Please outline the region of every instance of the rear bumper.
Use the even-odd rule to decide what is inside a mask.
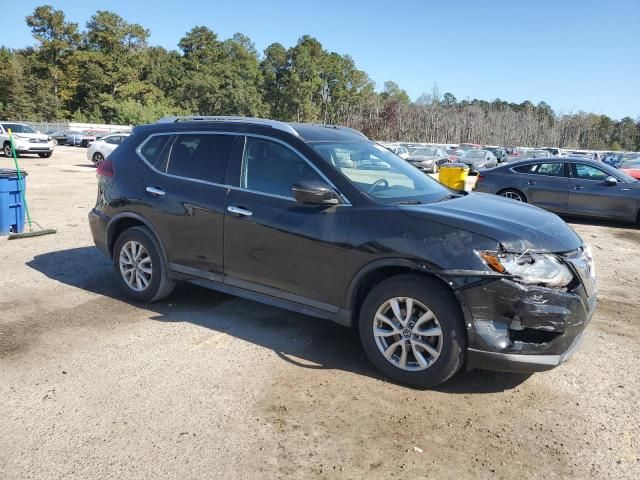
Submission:
[[[97,248],[106,256],[110,258],[111,254],[108,246],[106,242],[106,232],[109,218],[94,208],[89,212],[88,217],[90,227],[94,242]]]

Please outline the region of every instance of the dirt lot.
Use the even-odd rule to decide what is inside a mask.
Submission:
[[[0,475],[3,479],[102,478],[506,478],[640,478],[640,319],[636,302],[640,280],[640,231],[623,225],[572,221],[573,226],[594,248],[599,277],[600,303],[581,350],[571,361],[554,371],[530,376],[480,372],[462,373],[437,390],[418,391],[391,384],[381,379],[366,360],[353,331],[329,323],[187,285],[179,287],[168,300],[152,305],[136,305],[125,301],[116,289],[110,263],[94,249],[86,217],[95,200],[95,174],[82,149],[61,146],[51,159],[23,158],[23,166],[30,173],[28,190],[34,216],[43,226],[58,228],[59,234],[16,241],[0,240]],[[0,167],[10,166],[6,158],[1,157]]]

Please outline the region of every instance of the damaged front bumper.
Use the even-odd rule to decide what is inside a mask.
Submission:
[[[576,352],[580,345],[582,340],[582,333],[573,339],[573,341],[568,350],[561,354],[534,354],[512,353],[503,353],[479,350],[474,348],[468,348],[467,353],[467,369],[483,369],[508,372],[514,372],[525,373],[538,372],[552,369],[568,360]]]
[[[594,279],[580,271],[572,264],[575,276],[573,284],[566,290],[523,284],[507,278],[500,278],[480,281],[458,291],[466,314],[468,339],[467,369],[475,368],[516,372],[534,372],[552,369],[572,356],[580,345],[582,334],[593,315],[597,303]]]

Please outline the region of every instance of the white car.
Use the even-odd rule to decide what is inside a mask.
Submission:
[[[16,155],[25,154],[36,154],[43,158],[51,157],[53,151],[54,143],[50,136],[37,132],[31,127],[25,124],[9,122],[0,122],[0,141],[5,156],[10,157],[12,155],[9,137],[9,128],[13,136]]]
[[[380,144],[393,153],[402,158],[406,160],[409,155],[409,150],[405,147],[401,145],[393,143],[381,142],[379,142]]]
[[[115,134],[110,134],[98,139],[91,144],[87,150],[87,158],[97,166],[101,164],[103,160],[121,144],[130,134],[128,133],[119,133]]]

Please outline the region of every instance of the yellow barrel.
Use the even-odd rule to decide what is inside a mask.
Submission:
[[[469,172],[469,168],[466,164],[460,163],[446,163],[440,166],[438,181],[454,190],[465,191],[465,183]]]

